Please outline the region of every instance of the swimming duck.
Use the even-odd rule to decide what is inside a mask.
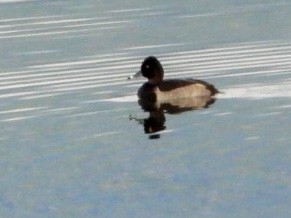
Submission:
[[[163,68],[161,64],[157,58],[153,56],[148,56],[143,62],[140,70],[135,75],[128,78],[131,79],[140,76],[146,77],[149,80],[141,86],[138,91],[138,98],[154,102],[166,102],[171,99],[182,98],[210,97],[211,97],[220,92],[213,86],[213,85],[201,80],[189,79],[164,79],[164,72]]]

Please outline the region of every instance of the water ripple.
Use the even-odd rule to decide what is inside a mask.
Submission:
[[[136,80],[127,81],[126,78],[139,69],[140,64],[144,57],[140,55],[136,55],[134,52],[139,49],[143,50],[176,46],[183,46],[176,44],[166,44],[162,45],[152,45],[127,48],[112,54],[85,56],[77,60],[63,61],[35,65],[31,65],[26,68],[19,71],[4,72],[0,74],[1,80],[0,85],[0,99],[7,99],[12,98],[24,101],[29,101],[52,98],[58,99],[60,95],[71,95],[75,93],[81,93],[87,90],[91,90],[99,96],[94,95],[98,99],[86,99],[82,102],[95,102],[96,104],[101,101],[118,102],[131,102],[136,101],[136,96],[127,95],[135,91],[142,84],[144,80]],[[291,69],[290,63],[291,59],[291,43],[286,41],[282,42],[278,41],[261,41],[256,43],[231,44],[220,47],[197,50],[191,50],[167,52],[158,55],[165,69],[167,78],[188,77],[211,80],[224,92],[219,98],[256,98],[279,97],[291,97],[291,92],[290,83],[286,79],[284,83],[262,83],[261,76],[275,76],[288,77]],[[246,78],[246,76],[254,78],[256,82],[254,87],[247,83],[244,86],[241,82],[232,86],[222,87],[214,79],[231,78]],[[63,110],[51,109],[57,113],[70,113],[70,116],[75,114],[72,105]],[[116,97],[116,92],[114,91],[116,86],[123,87],[125,91],[124,95]],[[31,118],[26,116],[8,119],[9,121],[20,120]],[[77,113],[86,115],[86,111]],[[98,94],[103,92],[103,96]],[[48,114],[43,111],[42,114]]]

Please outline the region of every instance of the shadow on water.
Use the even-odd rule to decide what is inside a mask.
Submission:
[[[160,137],[159,131],[160,132],[166,129],[166,118],[165,114],[177,115],[182,113],[188,111],[203,109],[207,108],[214,103],[215,103],[216,99],[212,97],[199,97],[195,98],[189,98],[171,99],[165,102],[153,102],[139,99],[138,103],[145,112],[149,112],[149,117],[145,118],[137,118],[130,115],[130,120],[135,120],[139,124],[144,126],[144,130],[145,134],[150,134],[148,139],[159,139]]]

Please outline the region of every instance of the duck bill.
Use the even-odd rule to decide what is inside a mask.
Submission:
[[[135,79],[141,77],[142,75],[141,71],[139,71],[133,75],[128,77],[128,80]]]

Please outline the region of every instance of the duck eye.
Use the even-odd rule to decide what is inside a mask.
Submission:
[[[146,65],[145,68],[148,69],[149,69],[149,65]]]

